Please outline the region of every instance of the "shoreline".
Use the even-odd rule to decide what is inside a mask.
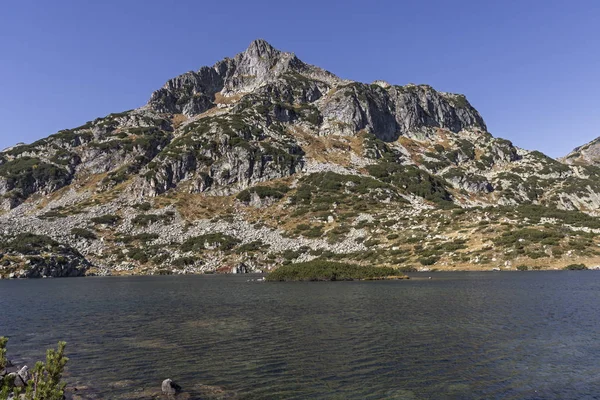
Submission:
[[[125,273],[111,274],[96,274],[77,276],[55,277],[49,276],[28,278],[26,277],[0,277],[0,281],[13,281],[34,280],[57,279],[69,279],[96,278],[139,277],[160,277],[193,276],[265,276],[269,273],[259,272],[254,272],[241,274],[225,273],[186,273],[160,274],[134,273],[123,274]],[[523,271],[515,269],[441,269],[438,268],[427,271],[410,271],[405,273],[410,274],[423,274],[421,275],[440,273],[470,273],[472,272],[501,273],[544,272],[569,272],[569,270],[562,268],[531,269]],[[398,280],[413,279],[413,277],[393,276],[388,277],[369,278],[359,279],[347,279],[333,280],[338,282],[349,281],[365,281],[388,280]],[[600,268],[588,268],[580,271],[600,271]],[[314,282],[321,281],[332,281],[330,280],[317,280],[302,280],[306,282],[310,281]]]

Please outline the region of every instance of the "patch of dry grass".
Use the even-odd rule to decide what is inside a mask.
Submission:
[[[188,221],[192,221],[200,219],[209,219],[219,215],[229,214],[234,211],[234,200],[233,196],[208,196],[204,194],[195,194],[185,193],[178,191],[170,191],[155,198],[154,203],[156,207],[162,208],[170,205],[174,205],[183,218]]]
[[[183,114],[174,114],[172,118],[172,122],[174,129],[178,129],[181,125],[183,123],[188,120],[188,117]]]
[[[238,94],[230,96],[223,96],[220,92],[216,92],[218,93],[215,93],[215,97],[214,102],[217,104],[225,104],[227,105],[235,103],[240,100],[243,96],[243,94]]]
[[[313,133],[301,128],[296,128],[290,129],[290,133],[295,137],[300,140],[302,147],[306,154],[306,157],[315,161],[332,163],[348,167],[351,163],[351,152],[360,156],[362,154],[363,140],[361,137],[332,135],[326,136],[318,136]]]

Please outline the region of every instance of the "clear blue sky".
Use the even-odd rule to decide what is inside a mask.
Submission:
[[[493,135],[511,140],[518,146],[540,150],[552,156],[559,156],[600,135],[600,1],[511,0],[423,1],[237,1],[71,0],[6,0],[0,10],[0,148],[22,141],[30,142],[65,128],[71,128],[100,116],[141,106],[167,79],[243,51],[254,38],[263,38],[281,50],[294,51],[303,61],[321,66],[344,78],[367,82],[382,78],[394,84],[427,83],[439,90],[463,93],[480,112]]]

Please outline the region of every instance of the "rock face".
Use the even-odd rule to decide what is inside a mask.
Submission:
[[[17,376],[15,380],[15,386],[20,387],[25,387],[27,383],[31,377],[30,375],[28,366],[24,365],[17,373],[16,372]]]
[[[459,132],[464,129],[477,129],[486,130],[483,120],[479,114],[468,102],[464,96],[434,91],[430,86],[424,85],[391,86],[383,89],[380,85],[370,85],[354,83],[342,87],[323,104],[320,110],[323,115],[326,130],[331,129],[335,132],[336,124],[343,123],[346,133],[353,134],[358,131],[364,130],[387,142],[395,141],[401,136],[411,133],[416,134],[427,132],[426,128],[440,128],[447,129],[453,132]]]
[[[217,105],[217,100],[215,96],[218,92],[223,98],[251,92],[267,84],[275,81],[287,73],[304,74],[332,82],[342,81],[330,73],[315,67],[306,65],[293,54],[279,51],[263,40],[257,40],[252,42],[246,51],[237,55],[232,59],[227,59],[217,62],[213,67],[203,67],[195,72],[191,71],[168,81],[163,87],[152,94],[148,106],[159,113],[179,113],[191,116],[201,113]]]
[[[71,247],[57,242],[49,237],[26,233],[17,235],[11,239],[3,238],[0,242],[0,277],[9,278],[31,278],[54,277],[73,277],[84,276],[91,265],[78,251]]]
[[[456,132],[466,129],[486,130],[484,121],[464,96],[439,92],[426,85],[388,86],[375,84],[369,85],[341,80],[329,72],[302,62],[294,54],[278,51],[263,40],[255,40],[244,53],[172,79],[153,94],[146,107],[97,119],[75,129],[63,131],[29,145],[16,146],[0,154],[0,193],[4,210],[14,208],[33,194],[48,194],[68,185],[84,175],[109,173],[97,188],[107,190],[135,175],[141,178],[136,187],[140,195],[155,196],[175,187],[182,181],[189,181],[189,192],[205,192],[212,189],[218,194],[235,192],[257,183],[292,175],[304,167],[304,151],[286,131],[294,125],[313,130],[318,135],[355,135],[359,132],[368,132],[385,141],[393,141],[404,135],[428,135],[428,128],[441,128]],[[214,111],[203,119],[198,117],[209,110]]]
[[[292,53],[279,51],[263,40],[256,40],[242,53],[171,79],[151,95],[145,107],[101,117],[73,129],[63,130],[31,144],[20,144],[0,152],[0,253],[0,276],[11,277],[75,276],[94,273],[178,273],[217,271],[224,265],[249,265],[252,271],[267,270],[285,261],[306,261],[316,257],[343,257],[367,264],[364,253],[385,264],[444,262],[448,265],[477,263],[487,257],[508,262],[524,253],[541,258],[563,253],[568,234],[531,251],[478,244],[476,256],[451,252],[453,259],[437,261],[443,253],[437,240],[449,240],[472,223],[499,222],[501,218],[526,218],[519,223],[562,224],[578,229],[595,229],[593,216],[600,214],[600,170],[596,165],[600,152],[597,140],[574,151],[563,160],[554,160],[539,152],[520,149],[508,141],[491,136],[480,114],[463,95],[436,91],[428,85],[394,85],[382,80],[367,84],[342,79],[318,67],[304,63]],[[429,212],[450,213],[452,209],[466,210],[475,216],[454,227],[453,235],[433,234],[420,238],[424,228],[440,233],[445,228]],[[397,235],[407,242],[395,242]],[[36,234],[27,242],[26,234]]]
[[[600,137],[599,137],[584,145],[580,146],[576,148],[566,156],[561,159],[564,163],[575,165],[593,165],[597,166],[600,165]]]

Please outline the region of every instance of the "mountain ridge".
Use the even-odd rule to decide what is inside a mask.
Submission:
[[[565,225],[572,232],[594,232],[600,207],[600,175],[596,165],[560,162],[537,152],[517,148],[509,141],[491,136],[480,113],[462,95],[435,91],[430,85],[391,85],[381,80],[368,84],[342,79],[318,67],[304,63],[292,53],[281,52],[260,38],[234,57],[177,76],[152,93],[146,105],[130,111],[112,114],[29,144],[15,146],[0,153],[0,199],[5,247],[19,234],[38,232],[60,243],[68,243],[89,260],[89,273],[176,273],[210,271],[240,263],[262,271],[289,261],[304,261],[318,257],[343,257],[364,264],[361,253],[372,253],[381,265],[411,266],[432,264],[440,268],[486,268],[488,263],[513,263],[515,256],[496,250],[494,231],[475,234],[482,246],[467,235],[446,232],[434,219],[445,220],[465,209],[472,218],[459,221],[456,231],[466,230],[476,217],[488,222],[493,214],[498,231],[506,234],[503,223],[528,218],[518,225],[544,224]],[[572,238],[561,232],[551,246],[535,242],[527,262],[549,258],[553,263],[567,263],[564,247]],[[0,259],[6,266],[4,275],[24,276],[21,253]],[[442,251],[440,240],[479,256]],[[589,259],[595,257],[593,240],[582,250]],[[432,235],[423,237],[417,226],[427,226]],[[523,254],[518,240],[511,252]]]

